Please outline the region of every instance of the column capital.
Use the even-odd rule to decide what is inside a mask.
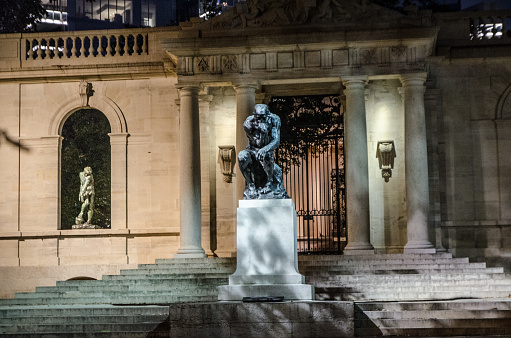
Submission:
[[[127,143],[127,139],[129,136],[129,134],[127,133],[108,133],[108,135],[110,138],[111,145],[112,144],[125,144]]]
[[[427,77],[427,72],[420,72],[422,73],[417,73],[403,74],[400,76],[400,80],[404,87],[405,86],[423,86],[426,81]]]
[[[241,91],[252,90],[253,89],[254,91],[260,88],[260,85],[256,82],[250,82],[244,83],[246,82],[241,82],[239,83],[233,83],[233,86],[236,91],[237,92]]]
[[[199,84],[189,84],[177,83],[176,85],[175,83],[175,88],[179,90],[180,95],[189,95],[193,94],[198,95],[201,89],[201,85]]]
[[[365,86],[365,85],[368,81],[368,76],[364,76],[348,76],[342,77],[341,82],[342,80],[343,85],[347,87],[347,88],[350,87],[358,85],[362,85]]]

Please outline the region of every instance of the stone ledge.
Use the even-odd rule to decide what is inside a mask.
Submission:
[[[169,228],[141,229],[70,229],[62,230],[42,231],[44,230],[36,231],[0,232],[0,238],[3,239],[19,239],[18,240],[38,238],[51,238],[74,237],[90,237],[113,236],[127,236],[131,235],[136,236],[149,236],[153,235],[166,236],[179,236],[180,232],[179,227],[171,227]]]

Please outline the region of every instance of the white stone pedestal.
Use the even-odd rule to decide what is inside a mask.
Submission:
[[[304,278],[298,271],[297,242],[297,222],[295,206],[291,199],[278,199],[276,200],[241,200],[237,212],[237,271],[229,277],[229,285],[219,287],[219,300],[224,301],[242,300],[243,297],[276,297],[283,296],[285,300],[314,300],[314,286],[304,284]]]

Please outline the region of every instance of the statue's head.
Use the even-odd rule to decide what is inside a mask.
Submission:
[[[92,170],[91,167],[85,167],[84,170],[84,174],[87,176],[92,174]]]
[[[270,113],[268,106],[264,104],[256,104],[254,107],[254,114],[257,115],[265,115]]]

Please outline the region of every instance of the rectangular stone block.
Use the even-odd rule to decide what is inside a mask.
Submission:
[[[170,336],[175,337],[181,336],[194,337],[312,337],[354,337],[354,302],[332,302],[326,301],[318,302],[312,301],[310,302],[256,303],[228,302],[189,304],[170,304]]]
[[[304,278],[298,271],[297,242],[297,220],[295,206],[291,199],[266,200],[240,200],[237,216],[237,271],[229,277],[229,286],[220,286],[218,300],[241,300],[245,297],[283,297],[287,300],[314,300],[314,288],[310,285],[304,285]]]

